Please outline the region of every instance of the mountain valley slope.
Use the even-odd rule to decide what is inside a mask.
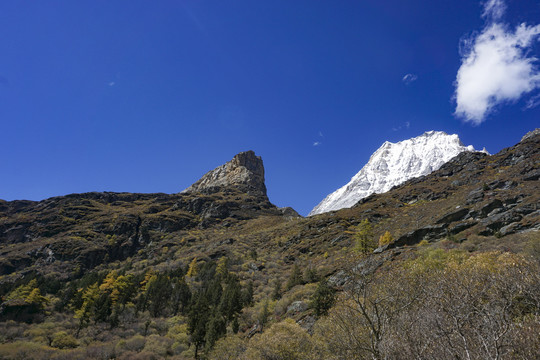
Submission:
[[[370,261],[391,266],[414,256],[426,247],[453,249],[473,254],[489,251],[520,252],[540,237],[540,132],[526,134],[521,142],[494,155],[475,152],[463,152],[430,174],[409,180],[381,194],[373,194],[361,200],[352,207],[303,218],[290,209],[279,209],[271,203],[266,195],[262,160],[252,152],[241,153],[228,163],[208,173],[186,191],[176,194],[89,193],[63,196],[39,201],[0,201],[0,295],[4,301],[0,308],[0,321],[12,321],[6,309],[15,306],[7,300],[15,290],[35,279],[42,292],[50,298],[49,313],[72,317],[77,298],[69,289],[85,288],[93,281],[102,281],[112,273],[132,276],[141,283],[151,272],[169,274],[184,273],[194,292],[201,284],[187,275],[194,264],[203,269],[226,258],[229,271],[237,277],[242,288],[253,287],[253,305],[247,306],[238,315],[240,333],[248,338],[260,331],[258,315],[272,296],[274,284],[286,284],[296,268],[316,270],[318,276],[340,287],[348,280],[343,271],[347,264],[360,262],[354,251],[358,226],[367,219],[373,228],[374,253],[369,255]],[[316,284],[307,280],[305,285],[281,286],[280,299],[272,303],[273,320],[290,318],[311,332],[318,318],[311,308],[303,305],[315,291]],[[82,329],[81,336],[89,342],[115,343],[124,337],[96,324]],[[144,325],[145,321],[158,324],[159,317],[149,317],[118,327],[125,328]],[[394,240],[377,248],[376,240],[388,231]],[[182,356],[193,356],[193,346],[186,345]],[[74,333],[77,327],[67,320],[65,329]],[[95,333],[98,329],[112,339],[106,340]],[[8,344],[17,340],[3,335]],[[153,334],[165,337],[157,327]]]

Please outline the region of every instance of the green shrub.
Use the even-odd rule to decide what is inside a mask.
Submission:
[[[57,332],[53,335],[52,346],[56,348],[61,349],[75,348],[80,345],[79,344],[77,340],[71,335],[64,331],[61,331]]]

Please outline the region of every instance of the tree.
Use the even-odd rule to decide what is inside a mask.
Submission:
[[[205,338],[205,345],[207,350],[211,349],[219,338],[226,334],[226,323],[225,321],[219,312],[215,311],[210,320],[207,326]]]
[[[295,264],[291,272],[290,276],[286,285],[286,289],[289,290],[293,288],[294,286],[303,284],[304,283],[302,275],[300,268],[297,264]]]
[[[97,283],[89,286],[83,293],[82,298],[83,302],[81,307],[75,311],[75,318],[79,320],[76,336],[78,338],[80,331],[89,323],[90,319],[94,316],[95,312],[95,306],[101,294]]]
[[[221,278],[224,279],[227,277],[228,273],[228,258],[224,256],[219,259],[219,260],[216,267],[216,275]]]
[[[275,279],[274,284],[274,286],[272,294],[272,300],[279,300],[281,297],[281,282],[279,279]]]
[[[379,241],[378,243],[379,247],[384,246],[391,243],[394,239],[389,231],[386,231],[384,234],[379,237]]]
[[[188,330],[191,336],[191,340],[195,347],[195,358],[198,359],[198,352],[205,342],[206,338],[207,325],[210,315],[210,308],[206,296],[201,290],[200,292],[196,293],[192,300],[192,304],[191,309],[188,315]]]
[[[171,299],[172,288],[170,278],[166,274],[158,273],[151,276],[146,284],[144,295],[146,300],[145,302],[147,305],[151,315],[154,317],[158,317],[163,314],[165,310],[168,306]]]
[[[330,286],[324,277],[318,284],[317,288],[312,296],[311,301],[311,306],[314,310],[316,315],[319,316],[327,315],[328,311],[333,305],[335,301],[335,289]]]
[[[314,283],[318,281],[319,279],[317,272],[318,271],[310,266],[306,268],[305,272],[304,270],[303,280],[307,283]]]
[[[186,282],[183,276],[181,278],[176,280],[173,284],[171,300],[172,304],[172,311],[174,316],[175,316],[179,313],[177,312],[184,313],[190,301],[192,294],[190,289]]]
[[[239,326],[238,319],[236,316],[233,320],[231,325],[232,331],[234,334],[238,333],[239,329]]]
[[[265,299],[261,310],[258,316],[258,318],[260,325],[264,327],[267,323],[270,315],[268,299]]]
[[[197,276],[198,272],[198,267],[197,258],[194,258],[189,265],[188,270],[186,274],[186,276],[193,278],[193,277]]]
[[[249,306],[253,304],[253,296],[254,292],[253,287],[253,283],[250,279],[247,284],[246,288],[242,290],[242,305],[247,306]]]
[[[355,241],[355,251],[356,251],[362,254],[367,254],[371,252],[375,249],[375,245],[373,232],[373,228],[371,224],[368,219],[364,219],[361,223],[354,227],[353,228],[353,237]]]
[[[233,320],[236,316],[242,309],[242,305],[243,303],[241,287],[238,279],[235,275],[230,275],[226,282],[219,306],[219,309],[222,316],[229,321]]]

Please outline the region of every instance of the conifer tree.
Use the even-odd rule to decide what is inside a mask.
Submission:
[[[303,284],[304,282],[302,277],[302,273],[299,266],[295,264],[292,269],[291,274],[286,285],[286,289],[289,290],[294,287],[294,286]]]
[[[186,276],[191,277],[191,278],[197,276],[198,273],[198,269],[197,258],[194,258],[189,265],[188,270],[186,274]]]
[[[312,296],[311,302],[311,306],[314,310],[316,315],[318,316],[327,315],[328,311],[333,305],[335,301],[335,289],[330,286],[325,278],[324,278],[319,281],[317,288]]]
[[[373,228],[369,220],[365,219],[361,223],[354,228],[353,237],[355,241],[355,250],[360,253],[365,254],[369,253],[375,249],[375,243],[373,237]]]
[[[380,246],[384,246],[391,243],[394,240],[390,232],[388,231],[387,231],[382,235],[380,236],[378,244]]]
[[[274,282],[274,286],[272,294],[272,300],[279,300],[281,297],[281,281],[278,279],[277,278]]]

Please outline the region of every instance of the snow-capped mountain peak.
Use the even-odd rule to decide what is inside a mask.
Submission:
[[[361,199],[375,193],[382,193],[390,190],[393,186],[398,185],[412,178],[428,174],[438,169],[445,163],[460,153],[466,151],[476,151],[472,145],[465,146],[456,134],[449,135],[442,131],[428,131],[417,137],[395,143],[386,141],[370,158],[367,164],[353,177],[349,183],[329,195],[310,212],[309,216],[352,206]]]

